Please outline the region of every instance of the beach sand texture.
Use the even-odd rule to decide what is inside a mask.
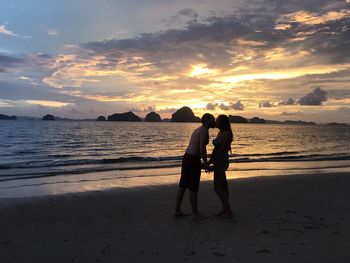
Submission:
[[[338,173],[237,179],[230,181],[231,201],[236,217],[231,220],[212,217],[220,209],[219,202],[212,188],[212,182],[203,182],[200,188],[199,199],[201,212],[211,217],[203,221],[192,220],[190,216],[183,218],[172,217],[177,186],[173,185],[109,190],[66,195],[16,199],[0,199],[0,263],[25,262],[84,262],[276,262],[350,262],[350,173]],[[184,211],[189,212],[188,203],[185,199]]]

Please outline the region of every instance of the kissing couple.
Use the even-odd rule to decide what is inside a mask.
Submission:
[[[189,199],[194,219],[207,219],[198,211],[198,199],[197,195],[199,187],[201,172],[202,167],[207,173],[214,171],[214,189],[219,198],[222,203],[222,208],[220,212],[214,215],[223,218],[232,218],[233,214],[229,202],[229,194],[228,185],[226,177],[226,171],[229,166],[229,156],[228,152],[231,151],[231,144],[233,140],[233,135],[228,116],[224,115],[219,115],[216,120],[212,114],[206,113],[201,118],[202,125],[196,129],[192,133],[190,141],[182,160],[181,176],[179,184],[179,189],[177,193],[176,201],[175,216],[185,216],[180,207],[187,188],[189,191]],[[213,141],[214,148],[209,161],[208,162],[206,146],[209,144],[209,134],[208,130],[215,127],[219,129],[217,136]]]

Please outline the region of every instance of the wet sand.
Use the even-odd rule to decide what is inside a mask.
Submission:
[[[22,262],[181,262],[347,262],[349,258],[350,240],[350,173],[299,175],[239,179],[230,180],[231,201],[232,207],[236,215],[234,219],[223,219],[212,217],[219,209],[221,205],[212,189],[212,181],[201,183],[199,198],[201,212],[211,217],[203,221],[192,220],[190,216],[183,218],[172,217],[177,186],[174,184],[157,186],[139,187],[42,197],[7,199],[0,199],[0,263]],[[186,198],[183,211],[189,212],[189,206]]]

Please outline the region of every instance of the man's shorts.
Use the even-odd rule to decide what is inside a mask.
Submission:
[[[184,154],[182,161],[181,178],[180,177],[179,187],[186,189],[188,189],[195,192],[198,192],[200,179],[201,171],[201,164],[200,157],[198,156],[193,155],[189,154]]]

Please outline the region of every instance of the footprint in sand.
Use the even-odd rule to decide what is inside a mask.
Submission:
[[[219,252],[215,252],[212,254],[219,257],[223,257],[227,255],[224,253]]]
[[[265,248],[255,251],[260,254],[261,253],[267,253],[265,254],[271,253],[271,251]]]
[[[196,250],[187,250],[183,253],[187,256],[194,256],[196,254]]]

